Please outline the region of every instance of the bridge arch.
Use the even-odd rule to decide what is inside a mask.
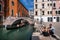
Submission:
[[[11,25],[19,23],[19,21],[24,20],[28,22],[29,24],[33,24],[34,26],[34,22],[31,18],[25,17],[11,17],[7,18],[7,20],[2,24],[5,25]],[[17,23],[15,22],[18,21]],[[8,23],[7,21],[8,19]]]
[[[29,23],[27,20],[23,19],[19,19],[15,20],[11,25],[13,25],[11,26],[16,25],[21,23],[21,21],[25,21],[25,22]]]

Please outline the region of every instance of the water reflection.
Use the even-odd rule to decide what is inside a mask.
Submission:
[[[33,26],[29,25],[26,26],[21,28],[20,28],[12,30],[7,30],[4,28],[0,28],[0,40],[30,40],[30,39],[32,35],[33,30]]]

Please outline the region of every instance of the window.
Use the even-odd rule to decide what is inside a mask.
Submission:
[[[42,8],[44,8],[44,4],[42,4]]]
[[[37,4],[35,4],[36,10],[37,8]]]
[[[12,0],[12,6],[14,6],[14,2]]]
[[[48,18],[48,23],[49,21],[49,16]]]
[[[0,11],[2,11],[2,5],[0,3]]]
[[[48,11],[48,14],[52,14],[52,11]]]
[[[15,15],[14,14],[14,11],[12,9],[11,13],[12,12],[11,16]]]
[[[52,11],[50,11],[50,14],[52,14]]]
[[[42,11],[42,15],[44,15],[44,11]]]
[[[46,0],[48,1],[50,0]]]
[[[49,5],[52,6],[52,3],[48,4],[50,3],[46,4],[49,6]]]
[[[54,7],[57,5],[54,3],[53,6]]]
[[[53,21],[52,17],[48,17],[48,22],[52,22]]]
[[[49,7],[49,4],[48,5]]]
[[[60,10],[59,9],[58,14],[60,14]]]
[[[44,0],[41,1],[44,2]]]
[[[52,6],[52,3],[49,5]]]
[[[56,11],[56,14],[58,14],[58,11]]]
[[[59,17],[57,17],[57,22],[59,22]]]
[[[49,10],[48,13],[49,15]]]
[[[37,2],[37,0],[34,1]]]
[[[35,15],[37,16],[37,11],[35,12],[36,14]]]
[[[49,0],[51,1],[53,0]]]
[[[60,10],[55,12],[57,13],[55,14],[60,14]]]

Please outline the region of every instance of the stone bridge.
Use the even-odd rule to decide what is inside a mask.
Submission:
[[[34,24],[34,22],[31,18],[25,17],[8,17],[3,23],[3,25],[11,25],[16,21],[21,19],[25,20],[29,22],[29,24]]]

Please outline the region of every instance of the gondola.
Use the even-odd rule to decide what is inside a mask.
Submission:
[[[24,27],[29,24],[27,21],[22,22],[24,23],[16,23],[12,25],[7,25],[6,29],[9,30],[16,29]]]

